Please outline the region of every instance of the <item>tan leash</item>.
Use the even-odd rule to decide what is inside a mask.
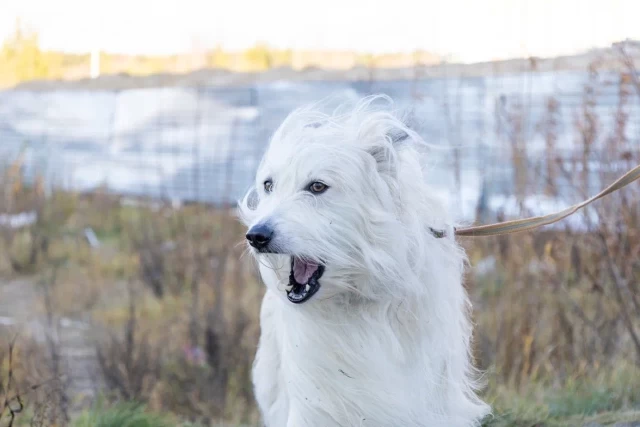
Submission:
[[[628,185],[640,178],[640,164],[632,169],[598,194],[578,204],[572,206],[559,212],[547,215],[516,220],[507,221],[493,224],[460,228],[455,228],[455,235],[467,237],[480,237],[498,235],[502,235],[531,230],[541,226],[548,225],[559,221],[573,214],[579,210],[599,199]],[[432,230],[433,235],[438,238],[446,236],[444,231]]]

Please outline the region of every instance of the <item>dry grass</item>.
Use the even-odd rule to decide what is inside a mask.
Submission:
[[[30,425],[35,427],[56,425],[64,421],[64,415],[60,409],[60,401],[62,382],[53,373],[46,357],[46,349],[30,337],[4,333],[0,333],[0,426],[13,426]]]
[[[39,185],[21,182],[18,159],[0,178],[0,213],[14,213],[34,210],[39,221],[23,229],[1,229],[0,273],[8,278],[28,275],[35,282],[56,272],[56,280],[39,289],[34,311],[56,317],[89,318],[94,328],[96,360],[105,383],[109,402],[135,400],[150,409],[201,425],[213,425],[224,420],[247,425],[258,424],[249,375],[259,331],[258,312],[263,291],[251,260],[242,257],[242,228],[228,207],[217,209],[204,206],[131,205],[102,191],[82,196],[59,192],[47,198]],[[640,192],[637,185],[607,198],[582,215],[584,229],[576,230],[565,226],[507,237],[464,241],[472,265],[466,281],[474,304],[477,358],[490,381],[485,395],[497,411],[489,426],[577,425],[592,421],[603,422],[640,419],[640,288]],[[549,99],[547,116],[538,126],[548,144],[542,164],[530,165],[522,125],[524,109],[509,112],[507,149],[512,150],[513,164],[527,168],[513,173],[524,216],[524,195],[541,191],[548,195],[559,195],[563,180],[572,176],[573,196],[580,199],[592,193],[585,170],[608,184],[627,167],[640,162],[637,140],[627,140],[629,101],[640,92],[640,85],[632,74],[622,75],[615,130],[605,135],[593,100],[599,90],[595,67],[593,84],[585,89],[582,109],[575,119],[574,134],[581,148],[568,157],[556,150],[558,102]],[[13,385],[37,384],[38,379],[27,380],[32,371],[23,367],[44,357],[49,363],[59,343],[51,342],[43,351],[14,353]],[[0,398],[8,397],[6,351],[0,374]],[[25,419],[44,411],[36,398],[26,399]],[[102,242],[97,248],[89,245],[83,231],[89,226]],[[137,417],[138,407],[117,406],[115,411]],[[49,413],[59,412],[61,403],[55,399],[47,405]],[[0,340],[0,362],[8,346],[8,336]],[[82,416],[102,418],[102,409]],[[492,263],[494,268],[479,270],[475,266]]]

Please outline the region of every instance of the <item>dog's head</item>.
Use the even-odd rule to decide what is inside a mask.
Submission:
[[[417,233],[409,204],[422,201],[421,194],[409,195],[413,191],[421,193],[422,170],[418,154],[412,145],[419,137],[391,112],[372,106],[380,97],[366,98],[352,108],[322,114],[315,106],[294,111],[276,131],[257,171],[255,185],[240,204],[241,216],[248,228],[246,238],[251,251],[259,261],[265,283],[296,304],[310,300],[322,287],[322,293],[326,298],[342,292],[356,292],[366,297],[373,297],[381,290],[373,284],[363,290],[361,283],[382,283],[410,268],[412,234]]]

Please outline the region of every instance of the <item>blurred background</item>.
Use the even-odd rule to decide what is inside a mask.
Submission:
[[[250,371],[259,332],[258,311],[264,290],[251,259],[243,255],[243,230],[235,216],[235,202],[247,188],[271,134],[292,108],[335,94],[352,100],[373,93],[386,93],[402,108],[410,109],[426,141],[448,148],[434,152],[428,179],[459,220],[471,224],[549,213],[585,199],[640,162],[640,32],[640,3],[634,0],[448,0],[398,1],[374,6],[371,2],[328,0],[315,5],[290,0],[215,2],[184,0],[179,2],[48,0],[1,1],[0,7],[0,425],[71,426],[260,426],[251,388]],[[475,356],[489,383],[483,394],[497,414],[486,426],[637,425],[640,419],[640,187],[636,183],[559,224],[516,236],[460,240],[471,257],[466,283],[474,305]]]

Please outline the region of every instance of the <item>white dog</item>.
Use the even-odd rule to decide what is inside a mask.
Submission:
[[[253,372],[256,399],[267,427],[374,427],[477,426],[490,409],[476,395],[477,384],[470,356],[471,325],[468,316],[469,303],[462,282],[465,255],[453,238],[453,225],[439,202],[435,200],[424,179],[424,141],[387,108],[390,102],[379,109],[374,101],[390,101],[380,96],[366,98],[354,106],[324,114],[315,106],[293,111],[275,133],[257,172],[256,185],[239,205],[242,218],[249,230],[246,237],[259,264],[261,275],[268,288],[261,309],[261,336]]]

